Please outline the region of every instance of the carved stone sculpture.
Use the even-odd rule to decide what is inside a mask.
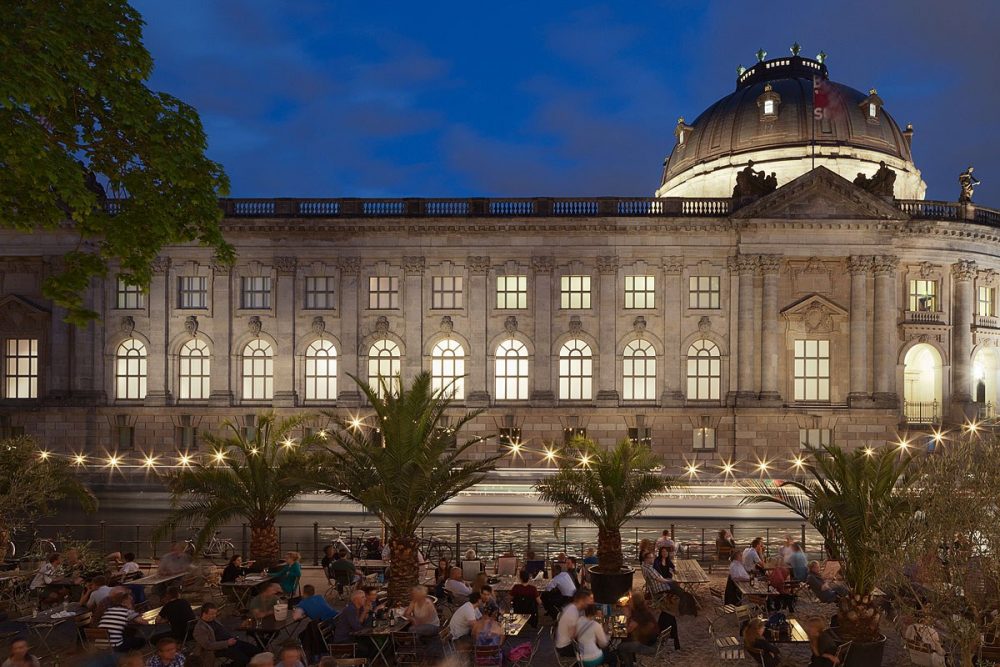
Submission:
[[[972,200],[974,188],[982,182],[972,175],[974,168],[970,166],[958,176],[961,191],[959,201],[961,203],[970,203]]]
[[[248,328],[252,335],[259,337],[262,329],[262,322],[259,316],[251,316],[248,322]]]
[[[894,185],[896,177],[896,173],[890,168],[886,166],[885,162],[881,161],[880,166],[874,175],[870,178],[859,172],[854,181],[854,184],[871,193],[879,196],[894,197]]]
[[[513,335],[518,329],[518,321],[515,316],[511,315],[506,318],[504,324],[504,328],[507,333]]]
[[[753,161],[749,160],[746,168],[737,173],[736,180],[736,185],[733,192],[733,198],[752,197],[757,197],[762,196],[774,191],[777,187],[777,182],[776,175],[773,171],[769,176],[762,171],[757,171],[753,169]]]
[[[199,323],[197,317],[192,315],[186,317],[184,325],[185,330],[193,337],[196,335],[199,327]]]

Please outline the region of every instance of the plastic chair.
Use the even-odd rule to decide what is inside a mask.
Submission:
[[[518,571],[518,561],[517,557],[509,556],[506,556],[497,558],[497,576],[515,576]]]
[[[473,581],[479,573],[483,571],[482,561],[478,560],[471,561],[462,561],[462,565],[463,579],[467,581]]]

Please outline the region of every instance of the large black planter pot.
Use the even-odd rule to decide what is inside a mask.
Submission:
[[[595,602],[599,604],[615,604],[622,597],[631,592],[634,573],[634,569],[624,569],[617,573],[606,573],[591,569],[589,573]]]
[[[884,649],[887,638],[883,635],[877,641],[865,642],[853,641],[845,661],[842,667],[878,667],[882,665]]]

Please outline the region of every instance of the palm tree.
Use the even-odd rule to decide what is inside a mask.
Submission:
[[[470,460],[466,455],[472,446],[485,439],[477,436],[458,444],[458,434],[481,410],[468,412],[444,428],[441,420],[451,403],[445,391],[433,392],[430,373],[423,372],[415,377],[409,388],[402,387],[397,378],[393,384],[400,387],[398,391],[390,390],[389,383],[382,379],[382,393],[351,375],[363,391],[375,413],[369,424],[330,415],[335,424],[328,456],[322,465],[324,477],[321,489],[357,502],[380,519],[387,531],[392,573],[389,584],[388,597],[395,602],[408,601],[410,589],[419,581],[417,531],[422,522],[443,503],[482,480],[500,458],[499,454]]]
[[[155,537],[162,537],[182,523],[201,522],[196,544],[199,550],[218,527],[236,519],[243,519],[250,527],[250,556],[262,561],[278,560],[280,552],[276,521],[280,512],[299,496],[316,488],[316,480],[307,473],[316,473],[316,451],[320,436],[310,436],[296,441],[291,435],[308,419],[305,415],[279,419],[272,412],[258,416],[250,436],[229,420],[223,425],[232,432],[228,438],[207,433],[202,436],[214,453],[204,461],[196,462],[167,477],[166,483],[172,495],[172,510],[156,532]]]
[[[559,461],[559,469],[556,474],[536,484],[535,488],[542,500],[555,505],[557,530],[560,521],[567,518],[579,518],[594,524],[598,530],[598,572],[619,573],[623,568],[621,528],[628,521],[641,515],[651,497],[672,487],[673,481],[659,472],[660,461],[649,449],[626,438],[609,450],[605,450],[589,439],[578,437],[569,442],[569,453],[564,452]]]
[[[866,448],[847,452],[834,445],[812,450],[811,461],[804,465],[805,480],[798,481],[748,480],[742,484],[747,494],[740,504],[774,503],[785,507],[812,525],[824,538],[828,556],[841,562],[842,574],[851,594],[840,599],[839,632],[844,638],[865,642],[878,640],[881,609],[872,599],[885,565],[886,546],[898,542],[897,527],[905,525],[904,519],[911,511],[910,501],[902,492],[911,482],[910,472],[914,459],[909,453],[886,446],[879,449]]]

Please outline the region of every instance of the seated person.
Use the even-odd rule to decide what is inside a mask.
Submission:
[[[596,667],[607,661],[604,649],[608,647],[609,639],[597,617],[597,607],[593,603],[584,608],[582,615],[578,618],[576,630],[576,641],[579,649],[583,667]]]
[[[756,663],[761,664],[765,667],[777,667],[780,660],[780,649],[775,645],[764,638],[765,624],[761,618],[753,618],[747,624],[744,630],[743,636],[744,650]]]
[[[470,631],[470,635],[472,636],[477,647],[499,646],[502,644],[504,635],[501,623],[497,621],[498,610],[495,608],[481,608],[480,609],[481,614],[480,618],[473,622]]]
[[[15,637],[10,643],[9,652],[9,656],[3,663],[3,667],[41,667],[41,663],[39,659],[30,653],[30,646],[28,640],[22,637]]]
[[[437,611],[434,604],[429,600],[426,586],[418,585],[411,588],[411,599],[410,603],[403,612],[403,617],[410,622],[409,631],[422,635],[437,635],[440,628]]]
[[[782,594],[768,597],[767,604],[769,610],[787,609],[794,613],[796,598],[790,586],[791,578],[789,569],[782,560],[776,560],[768,575],[769,585]]]
[[[156,653],[147,660],[146,667],[184,667],[186,661],[184,655],[179,651],[178,640],[168,636],[164,636],[155,641]]]
[[[111,644],[116,652],[127,652],[144,648],[146,644],[145,638],[128,635],[127,630],[131,624],[145,624],[144,620],[132,607],[132,599],[128,592],[122,591],[115,591],[108,596],[110,604],[101,616],[97,627],[106,630]]]
[[[554,638],[554,644],[557,652],[560,656],[569,657],[575,656],[573,642],[576,638],[577,623],[583,610],[593,603],[593,595],[589,590],[580,588],[575,591],[571,602],[564,606],[558,616]]]
[[[838,643],[830,633],[822,617],[810,617],[805,624],[805,628],[809,641],[811,656],[810,667],[840,667],[837,659]]]
[[[341,549],[336,555],[329,567],[329,571],[332,579],[338,583],[340,593],[342,590],[342,586],[356,583],[361,580],[361,576],[352,560],[348,557],[348,553],[346,549]]]
[[[321,565],[324,571],[328,573],[329,577],[330,567],[337,557],[337,550],[333,544],[329,544],[324,547],[324,555],[321,561]]]
[[[184,641],[186,638],[187,628],[190,622],[195,620],[196,616],[189,601],[180,597],[180,587],[172,586],[167,588],[161,600],[163,604],[157,616],[162,619],[170,626],[169,636],[179,641]]]
[[[536,558],[536,553],[533,551],[527,551],[524,569],[528,574],[529,579],[533,578],[540,572],[545,572],[545,560]]]
[[[764,541],[762,537],[755,537],[751,544],[743,553],[743,565],[748,573],[762,575],[766,574],[766,570],[763,559],[764,549]]]
[[[280,647],[276,654],[278,660],[275,664],[275,667],[306,667],[306,662],[304,659],[304,653],[301,647],[291,643]]]
[[[290,551],[286,555],[285,564],[273,570],[269,570],[270,575],[278,577],[278,582],[283,592],[289,596],[294,595],[297,591],[302,572],[300,561],[301,556],[298,552]]]
[[[132,578],[137,574],[141,574],[141,570],[139,566],[135,561],[135,554],[131,552],[126,552],[123,556],[123,562],[117,572],[117,576],[121,577],[123,581]]]
[[[171,546],[171,550],[160,558],[157,570],[157,574],[164,576],[170,576],[186,573],[190,567],[192,562],[190,555],[185,552],[185,544],[181,543],[175,543]]]
[[[337,615],[337,611],[333,609],[322,595],[317,594],[314,586],[310,584],[303,585],[303,598],[298,602],[297,606],[301,608],[308,617],[317,621],[325,621],[333,618]]]
[[[366,643],[361,643],[356,641],[354,634],[362,629],[367,617],[365,609],[366,595],[362,590],[354,590],[349,601],[334,620],[334,626],[333,643],[343,644],[356,643],[356,651],[360,657],[368,657],[370,646]]]
[[[449,578],[444,585],[444,590],[451,594],[453,601],[458,604],[466,601],[473,591],[462,579],[462,568],[458,567],[453,567]]]
[[[566,606],[577,590],[577,586],[572,577],[567,571],[563,571],[560,565],[555,564],[553,568],[554,576],[546,585],[543,590],[542,601],[547,612],[552,618],[556,618],[561,610]]]
[[[916,648],[921,654],[921,664],[925,667],[945,667],[947,653],[941,643],[940,635],[927,618],[919,618],[907,626],[903,636],[909,646]]]
[[[195,655],[203,654],[222,655],[230,660],[237,667],[244,667],[260,649],[254,645],[236,638],[217,620],[218,608],[214,603],[209,602],[203,604],[199,612],[199,619],[194,628],[193,635],[196,644]]]
[[[847,595],[849,592],[847,588],[841,584],[834,583],[832,584],[824,580],[821,573],[821,567],[819,561],[810,561],[808,568],[808,574],[806,579],[806,583],[820,601],[824,603],[834,603],[841,597]]]
[[[654,569],[665,579],[671,579],[676,570],[676,566],[672,557],[672,551],[670,547],[664,546],[659,549],[658,554],[653,562]]]
[[[80,604],[92,610],[96,608],[102,601],[106,599],[113,589],[107,585],[107,578],[102,575],[93,578],[86,586],[83,594],[80,600]]]
[[[487,584],[483,586],[480,592],[480,609],[484,612],[488,609],[494,610],[499,614],[499,604],[494,593],[492,586]]]
[[[260,592],[251,599],[248,608],[254,619],[261,619],[274,614],[274,607],[278,601],[278,595],[281,589],[278,583],[274,582],[269,582],[263,586]]]
[[[481,618],[480,605],[480,597],[478,593],[470,592],[467,601],[455,610],[449,622],[449,627],[451,635],[453,641],[466,645],[472,645],[472,640],[471,635],[473,624]]]
[[[730,557],[729,573],[727,580],[724,599],[724,603],[730,605],[738,605],[742,599],[743,595],[735,583],[750,581],[750,576],[743,565],[742,554],[737,550],[732,550]]]
[[[717,560],[728,561],[731,555],[736,549],[736,544],[729,530],[725,529],[719,531],[716,541]]]
[[[230,558],[221,575],[220,580],[221,583],[231,583],[235,582],[241,577],[245,577],[249,567],[255,562],[251,560],[244,563],[242,555],[236,554]]]
[[[512,610],[517,613],[524,613],[530,615],[529,622],[533,628],[538,628],[538,606],[541,601],[537,588],[529,583],[530,579],[527,569],[522,569],[519,574],[519,583],[514,585],[511,590]]]
[[[622,664],[628,667],[635,664],[635,655],[653,655],[655,651],[655,645],[660,631],[658,621],[641,595],[632,595],[626,607],[628,638],[622,642],[618,649]]]
[[[653,553],[645,553],[641,567],[647,590],[655,600],[664,593],[680,597],[680,609],[682,613],[697,614],[697,603],[692,595],[678,584],[670,579],[666,578],[654,567]]]

